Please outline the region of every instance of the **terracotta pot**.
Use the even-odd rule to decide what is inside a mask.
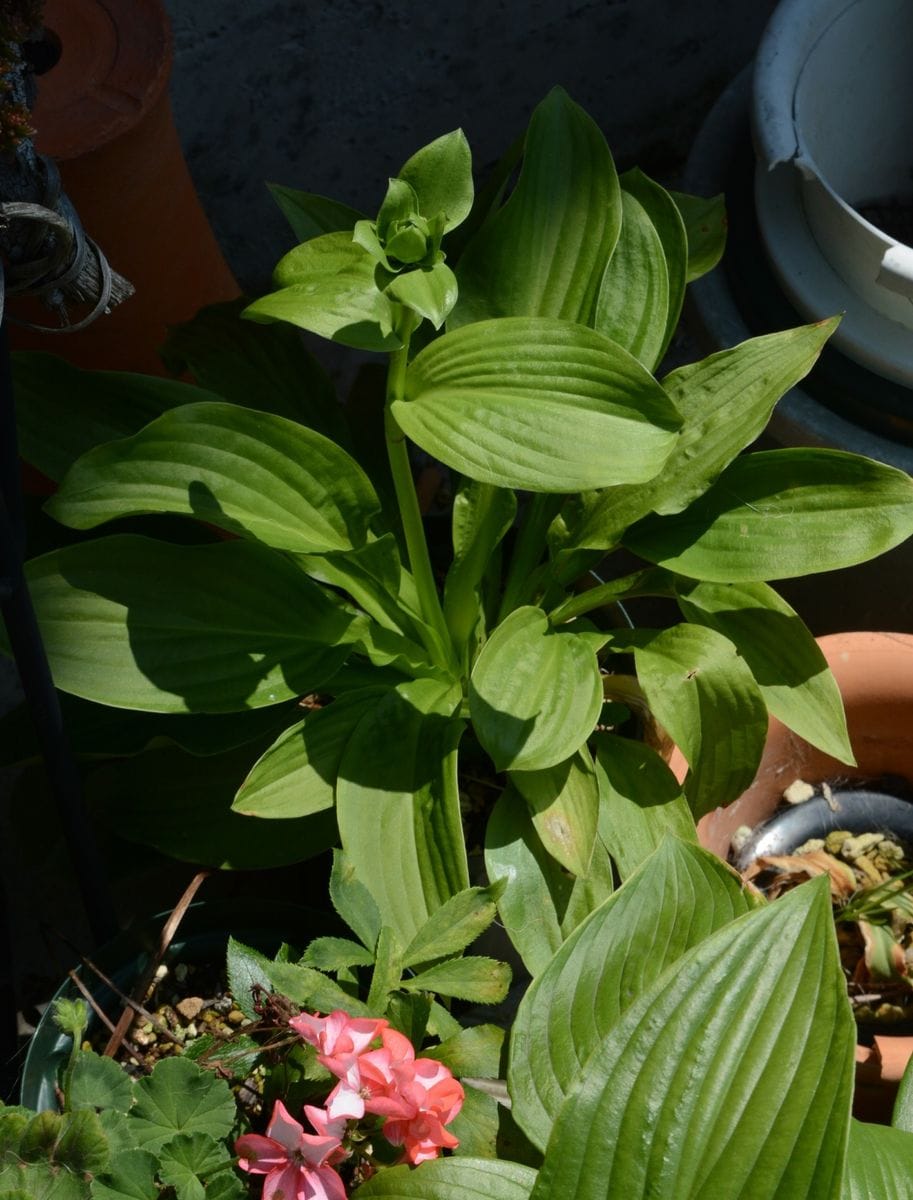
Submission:
[[[132,283],[137,293],[85,330],[71,334],[44,334],[15,329],[14,348],[49,350],[80,366],[164,373],[156,350],[163,344],[167,326],[190,318],[203,305],[233,298],[240,292],[219,248],[191,180],[174,125],[167,90],[171,64],[171,32],[161,0],[46,0],[44,20],[50,40],[60,40],[60,61],[38,79],[38,99],[33,114],[37,149],[57,161],[64,187],[86,231],[101,247],[112,267]],[[53,323],[53,318],[31,309],[28,317]]]
[[[706,815],[698,824],[700,843],[724,859],[729,855],[731,836],[741,826],[754,826],[774,813],[785,788],[798,778],[813,783],[829,780],[873,779],[885,775],[897,775],[913,783],[913,635],[894,633],[841,633],[818,639],[840,689],[846,710],[849,736],[858,765],[854,769],[820,752],[772,718],[762,761],[752,786],[731,805]],[[875,1047],[857,1047],[857,1087],[853,1105],[856,1116],[868,1120],[889,1121],[899,1079],[913,1051],[913,1039],[878,1036]]]

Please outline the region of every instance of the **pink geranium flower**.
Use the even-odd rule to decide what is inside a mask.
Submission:
[[[366,1050],[388,1024],[385,1019],[353,1018],[341,1010],[337,1010],[323,1018],[303,1013],[290,1020],[289,1024],[302,1038],[318,1050],[317,1060],[339,1078],[343,1076],[353,1061]]]
[[[262,1200],[347,1200],[343,1180],[328,1163],[341,1147],[339,1137],[306,1134],[301,1125],[291,1117],[281,1101],[277,1101],[265,1136],[256,1134],[243,1135],[235,1143],[240,1168],[250,1173],[265,1175]]]
[[[383,1134],[391,1144],[404,1146],[404,1161],[415,1164],[438,1157],[442,1148],[453,1149],[460,1143],[455,1136],[445,1129],[440,1119],[430,1112],[420,1111],[410,1120],[399,1120],[393,1119],[386,1121],[383,1127]]]

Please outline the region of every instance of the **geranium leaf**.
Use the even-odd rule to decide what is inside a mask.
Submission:
[[[310,942],[301,960],[304,965],[308,965],[325,972],[332,972],[353,966],[371,966],[374,961],[374,955],[364,947],[350,939],[333,937],[321,937]]]
[[[83,1051],[76,1058],[66,1099],[68,1112],[85,1108],[111,1110],[123,1113],[128,1112],[133,1102],[132,1082],[121,1066],[111,1058],[101,1056],[91,1051]]]
[[[683,957],[631,1005],[593,1051],[558,1115],[532,1197],[536,1200],[669,1197],[712,1195],[715,1200],[776,1200],[784,1196],[833,1197],[839,1195],[852,1092],[854,1027],[838,956],[827,881],[815,881],[717,931]],[[693,914],[696,906],[686,900],[687,909],[671,903],[666,907]]]
[[[392,412],[404,432],[426,451],[471,478],[496,485],[545,492],[563,492],[648,480],[658,473],[673,447],[681,420],[672,403],[647,370],[625,350],[597,332],[564,320],[519,317],[477,323],[444,335],[422,350],[408,367],[404,399],[393,401]]]
[[[230,1161],[226,1147],[204,1133],[196,1132],[191,1134],[184,1133],[175,1137],[159,1151],[159,1172],[162,1182],[175,1188],[179,1200],[203,1200],[207,1193],[202,1181],[203,1177]]]
[[[453,327],[493,317],[531,315],[555,317],[586,324],[591,317],[602,273],[615,245],[621,222],[619,186],[611,155],[599,127],[559,88],[554,88],[533,113],[525,141],[523,163],[517,185],[505,206],[490,219],[464,250],[458,268],[460,299],[450,322]]]
[[[237,1006],[245,1016],[252,1020],[258,1017],[254,1005],[255,991],[258,987],[270,991],[270,979],[267,967],[269,960],[261,953],[230,936],[226,947],[226,971],[231,994]]]
[[[765,583],[693,583],[682,580],[679,586],[679,604],[687,620],[715,629],[733,643],[750,668],[770,712],[801,737],[838,760],[854,764],[840,692],[820,648],[796,612]]]
[[[511,980],[511,970],[507,964],[490,958],[471,956],[462,956],[439,964],[402,980],[401,986],[408,991],[428,991],[478,1004],[498,1004],[505,998]]]
[[[708,852],[670,837],[644,865],[570,935],[546,969],[534,981],[521,1003],[512,1033],[509,1081],[515,1119],[534,1144],[544,1149],[554,1121],[587,1060],[604,1037],[615,1027],[628,1007],[654,988],[655,983],[692,947],[755,906],[734,873]]]
[[[340,849],[333,850],[333,862],[329,886],[330,897],[334,908],[372,954],[381,928],[381,917],[377,905],[368,889],[358,877],[354,865]]]
[[[279,555],[246,541],[186,547],[131,535],[117,535],[68,547],[32,560],[27,567],[30,591],[57,687],[98,702],[160,712],[222,712],[274,704],[309,692],[328,680],[348,655],[357,630],[355,615]]]
[[[157,1200],[160,1191],[155,1179],[158,1158],[143,1150],[129,1149],[116,1154],[110,1171],[101,1178],[92,1180],[89,1193],[92,1200]]]
[[[311,554],[350,549],[366,543],[370,521],[381,509],[372,485],[356,462],[328,438],[287,419],[222,403],[188,404],[164,414],[132,437],[100,446],[83,456],[68,471],[57,494],[45,506],[52,517],[73,528],[88,529],[115,518],[148,513],[181,513],[282,550]]]
[[[623,539],[626,546],[650,561],[693,578],[719,582],[738,582],[788,578],[850,566],[869,559],[899,544],[913,533],[913,482],[906,473],[854,454],[825,449],[787,449],[753,453],[734,460],[706,493],[678,515],[648,518],[634,526]]]
[[[485,887],[473,887],[460,892],[437,909],[421,927],[406,948],[403,957],[403,966],[410,967],[459,953],[474,942],[494,920],[497,910],[497,901],[503,890],[503,884],[496,883]]]
[[[751,783],[762,754],[767,730],[767,708],[747,663],[738,654],[732,642],[714,630],[690,624],[680,624],[661,632],[635,631],[613,635],[609,648],[618,651],[633,649],[638,679],[656,718],[674,740],[691,767],[684,790],[695,818],[738,797]]]
[[[556,765],[575,753],[595,727],[602,705],[602,683],[595,651],[582,634],[550,627],[546,613],[533,606],[517,609],[497,627],[478,657],[470,680],[470,710],[476,735],[499,769],[536,770]],[[550,702],[558,694],[563,698],[561,706]]]
[[[275,991],[302,1007],[326,1013],[341,1009],[353,1016],[371,1016],[368,1007],[320,971],[300,963],[271,962],[269,966],[269,973]]]
[[[384,688],[356,690],[345,694],[326,706],[311,712],[301,721],[285,730],[255,763],[236,794],[232,808],[240,814],[275,819],[290,819],[333,808],[339,763],[351,733],[362,718],[386,692]]]
[[[138,1081],[135,1086],[136,1103],[130,1117],[139,1147],[155,1152],[180,1133],[202,1133],[218,1140],[228,1135],[235,1119],[235,1100],[227,1084],[212,1073],[183,1058],[165,1058],[156,1063],[151,1075]]]

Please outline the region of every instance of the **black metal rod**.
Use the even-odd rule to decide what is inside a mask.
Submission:
[[[79,769],[66,736],[58,697],[22,568],[25,538],[21,496],[12,376],[6,328],[0,324],[0,501],[0,604],[8,638],[35,729],[89,923],[95,939],[100,943],[110,939],[117,931],[104,865],[86,811]]]

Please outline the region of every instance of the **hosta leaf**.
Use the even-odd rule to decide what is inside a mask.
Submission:
[[[330,678],[348,655],[355,616],[279,555],[245,541],[185,547],[130,535],[118,535],[54,551],[27,564],[29,586],[56,685],[83,697],[116,706],[164,712],[233,711],[277,703],[309,692]]]
[[[346,345],[365,350],[391,350],[399,347],[401,341],[392,331],[393,311],[390,302],[377,288],[374,281],[374,260],[345,232],[324,234],[301,244],[284,257],[276,267],[275,280],[280,289],[259,299],[245,309],[244,316],[255,321],[285,321]]]
[[[84,1051],[78,1055],[73,1070],[66,1099],[68,1111],[76,1111],[85,1108],[111,1110],[123,1113],[128,1112],[133,1102],[132,1081],[120,1065],[111,1058],[101,1056],[91,1051]]]
[[[594,330],[551,318],[516,318],[482,322],[444,335],[425,348],[408,367],[404,399],[394,401],[391,411],[404,432],[426,451],[471,478],[496,485],[545,492],[563,492],[648,480],[658,473],[673,447],[681,419],[658,383],[629,353]]]
[[[20,352],[13,356],[13,375],[17,399],[17,428],[21,456],[53,480],[60,480],[74,461],[94,446],[133,434],[168,409],[205,400],[219,400],[218,396],[185,382],[126,372],[100,372],[78,369],[56,355]]]
[[[89,776],[86,789],[99,816],[117,835],[145,845],[151,845],[174,858],[226,869],[257,869],[304,861],[334,845],[338,837],[332,809],[304,817],[265,821],[232,812],[231,802],[256,750],[247,747],[202,759],[168,747],[129,759],[104,765]]]
[[[852,1089],[854,1027],[839,961],[826,880],[804,886],[708,937],[636,1000],[595,1049],[558,1116],[532,1196],[533,1200],[635,1198],[711,1197],[715,1200],[777,1200],[782,1197],[835,1197],[839,1195]]]
[[[485,840],[485,860],[487,875],[493,880],[506,880],[506,887],[498,902],[501,921],[529,973],[534,976],[546,967],[563,941],[562,923],[571,897],[571,880],[544,848],[530,820],[527,804],[515,789],[507,787],[496,802],[488,821]]]
[[[385,294],[430,321],[436,330],[441,327],[457,300],[457,279],[446,263],[440,262],[431,267],[421,268],[396,275],[384,290]]]
[[[693,584],[682,580],[679,592],[679,604],[686,619],[716,630],[731,641],[748,664],[770,712],[801,737],[838,760],[851,764],[855,763],[846,728],[846,720],[837,684],[816,641],[794,610],[765,583]]]
[[[385,688],[355,690],[340,697],[325,707],[312,711],[302,720],[284,731],[255,763],[236,794],[232,808],[240,814],[275,819],[291,819],[333,807],[339,763],[351,733],[364,715],[371,710],[385,693]]]
[[[325,197],[276,184],[268,184],[271,195],[287,220],[299,242],[303,242],[327,233],[352,230],[356,222],[365,215],[342,203]]]
[[[593,324],[594,328],[624,347],[650,370],[654,369],[664,349],[670,297],[669,278],[662,241],[649,215],[634,196],[623,190],[621,194],[623,216],[621,233],[600,285]]]
[[[491,317],[528,315],[551,316],[585,324],[590,318],[603,271],[618,238],[621,217],[618,179],[610,153],[599,127],[559,88],[554,88],[533,113],[525,141],[523,163],[517,184],[507,203],[471,241],[461,256],[458,273],[461,297],[450,323],[463,325]]]
[[[894,1128],[867,1124],[852,1119],[850,1125],[845,1174],[839,1200],[906,1200],[910,1192],[910,1180],[913,1175],[913,1134]]]
[[[626,880],[670,833],[684,840],[696,841],[695,822],[680,785],[666,763],[643,742],[601,733],[596,743],[596,772],[599,788],[599,828],[603,841],[616,864],[621,878]]]
[[[533,771],[511,771],[511,780],[528,804],[534,825],[544,847],[557,861],[575,876],[584,876],[588,870],[596,838],[599,803],[599,792],[591,756],[584,750],[553,766]]]
[[[575,631],[551,628],[544,612],[533,606],[516,609],[493,633],[476,662],[470,682],[470,710],[476,735],[495,762],[496,768],[531,771],[553,766],[572,756],[594,729],[602,706],[602,686],[596,654],[586,637]],[[563,698],[560,706],[553,703],[556,696]]]
[[[417,198],[420,214],[431,219],[441,213],[447,214],[444,229],[448,231],[462,223],[471,211],[474,193],[470,147],[462,130],[457,129],[436,139],[413,154],[398,173],[398,178],[406,181],[412,188]]]
[[[459,953],[474,942],[495,918],[497,901],[504,887],[496,883],[489,886],[469,888],[452,897],[433,913],[405,949],[402,963],[407,967]]]
[[[281,324],[264,325],[240,319],[247,300],[243,299],[204,307],[191,320],[170,328],[161,354],[168,368],[176,375],[188,370],[202,387],[235,404],[293,419],[345,446],[350,438],[345,408],[337,402],[332,382],[315,357],[308,352],[298,331]]]
[[[679,210],[687,231],[688,258],[687,282],[691,282],[710,271],[721,260],[726,241],[727,221],[724,196],[720,194],[707,199],[673,191],[669,193]]]
[[[752,339],[672,372],[663,379],[663,386],[685,420],[680,436],[661,473],[646,487],[625,486],[604,491],[588,498],[569,530],[572,546],[598,549],[611,547],[621,539],[627,528],[655,509],[658,513],[676,513],[705,492],[728,464],[762,432],[778,399],[809,372],[836,323],[836,319]]]
[[[433,911],[468,884],[456,775],[456,748],[463,725],[453,717],[460,699],[452,684],[423,678],[390,689],[377,705],[361,719],[349,739],[339,764],[336,811],[342,846],[357,875],[376,901],[384,923],[394,929],[403,945],[408,944]]]
[[[511,970],[507,964],[490,958],[471,956],[464,956],[438,964],[410,977],[404,978],[401,985],[406,991],[428,991],[478,1004],[498,1004],[505,998],[511,980]]]
[[[897,545],[913,533],[913,483],[907,473],[843,451],[816,449],[788,449],[753,453],[735,460],[704,495],[679,515],[647,518],[628,531],[623,543],[648,560],[696,579],[723,582],[757,581],[786,578],[840,568],[862,562]]]
[[[635,631],[612,636],[611,649],[633,648],[638,680],[645,693],[652,713],[673,739],[691,767],[684,790],[695,818],[738,797],[751,783],[761,757],[767,733],[767,708],[749,668],[728,639],[711,629],[689,624],[680,624],[661,632]]]
[[[668,305],[664,338],[655,363],[649,364],[653,370],[666,351],[678,324],[684,298],[688,269],[688,238],[682,215],[671,194],[639,169],[634,168],[625,172],[620,179],[623,192],[633,196],[643,208],[657,232],[661,242],[668,276]]]
[[[403,1165],[380,1171],[354,1193],[361,1200],[470,1200],[528,1200],[537,1173],[529,1167],[502,1160],[459,1157],[425,1162],[418,1170]]]
[[[235,1100],[226,1082],[183,1058],[167,1058],[159,1061],[150,1075],[138,1081],[135,1086],[136,1103],[131,1116],[138,1146],[154,1152],[180,1133],[202,1133],[216,1139],[227,1137],[235,1118]]]
[[[134,436],[96,448],[75,463],[45,508],[56,519],[76,529],[89,529],[114,518],[155,512],[182,513],[279,549],[302,553],[344,550],[365,544],[371,519],[379,510],[379,502],[367,477],[355,461],[329,439],[285,418],[220,403],[190,404],[164,414]]]
[[[625,1011],[645,994],[652,994],[657,981],[691,948],[755,906],[734,872],[706,851],[670,837],[636,874],[572,933],[545,970],[536,978],[521,1003],[512,1033],[509,1078],[514,1117],[534,1144],[544,1149],[553,1123],[587,1060],[605,1036],[616,1027]]]
[[[443,605],[445,617],[454,642],[459,648],[467,647],[477,625],[482,618],[481,586],[497,548],[510,528],[516,515],[517,503],[514,492],[463,478],[454,498],[452,520],[454,555],[445,580]]]

